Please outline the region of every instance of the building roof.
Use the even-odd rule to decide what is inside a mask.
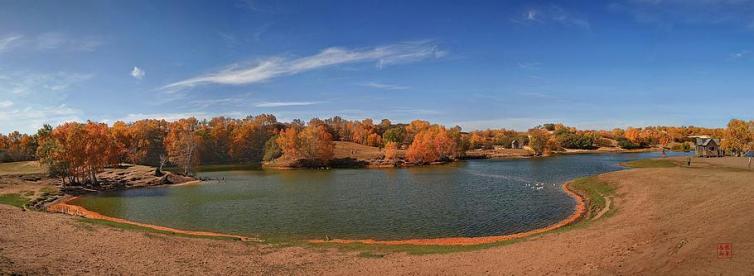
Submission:
[[[704,138],[697,138],[696,141],[696,145],[699,146],[707,146],[711,143],[709,142],[714,142],[716,146],[717,145],[720,145],[720,139]]]

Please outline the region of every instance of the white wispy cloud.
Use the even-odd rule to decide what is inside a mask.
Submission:
[[[75,37],[64,33],[52,32],[39,34],[32,42],[36,45],[37,49],[44,50],[57,49],[61,49],[77,51],[95,51],[103,42],[93,37]]]
[[[631,16],[638,23],[655,25],[661,29],[669,31],[673,30],[676,25],[691,24],[705,24],[709,25],[726,24],[745,29],[754,29],[754,0],[629,0],[627,1],[613,2],[608,5],[608,11],[625,14]]]
[[[261,102],[254,105],[257,107],[278,107],[297,106],[306,106],[318,104],[323,103],[321,102]]]
[[[9,35],[0,39],[0,53],[1,53],[12,48],[12,47],[16,46],[17,42],[22,39],[23,36],[19,35]]]
[[[367,82],[369,83],[360,84],[363,86],[375,88],[379,89],[392,90],[405,90],[411,88],[407,86],[396,85],[383,83],[375,82]]]
[[[55,50],[78,51],[90,52],[95,50],[104,43],[103,41],[93,36],[72,36],[65,33],[55,32],[49,32],[36,35],[21,35],[17,34],[9,35],[0,38],[0,53],[12,50],[31,50],[42,51]]]
[[[730,55],[731,58],[734,59],[742,59],[749,56],[750,55],[750,51],[746,50],[743,50],[736,52]]]
[[[325,49],[315,55],[292,59],[280,57],[270,57],[250,66],[238,65],[232,65],[220,72],[203,75],[165,85],[161,89],[171,91],[175,91],[202,85],[211,84],[242,85],[263,82],[278,77],[297,74],[308,71],[344,64],[375,62],[377,67],[381,68],[389,65],[414,62],[427,59],[439,58],[446,55],[445,51],[441,50],[437,45],[429,41],[417,41],[415,42],[406,42],[365,49],[348,49],[336,47]]]
[[[519,68],[527,70],[535,69],[539,69],[541,65],[541,63],[537,62],[520,62],[517,64]]]
[[[140,68],[136,66],[134,66],[131,72],[131,76],[134,78],[141,80],[145,75],[145,71]]]
[[[0,131],[17,130],[28,133],[34,132],[45,123],[56,125],[62,122],[80,119],[83,111],[65,104],[70,90],[78,86],[82,82],[91,78],[92,74],[85,74],[64,72],[42,73],[23,71],[8,71],[0,69],[0,94],[4,98],[0,103]]]
[[[0,109],[0,132],[8,132],[17,130],[23,133],[33,133],[44,124],[58,125],[65,122],[74,121],[81,121],[82,111],[65,105],[59,105],[57,106],[28,106],[24,108],[10,109]]]
[[[211,115],[205,112],[177,112],[175,113],[134,113],[128,114],[124,117],[120,118],[114,121],[120,121],[131,122],[146,119],[162,119],[168,121],[176,121],[180,119],[186,118],[193,117],[200,119],[209,118]]]
[[[512,22],[524,25],[535,24],[540,24],[555,23],[557,24],[590,30],[591,26],[587,19],[573,14],[558,6],[554,5],[549,5],[551,6],[536,8],[530,8],[525,10],[518,15],[511,19]]]
[[[69,73],[65,72],[49,73],[38,73],[20,72],[6,73],[0,72],[0,92],[10,94],[25,95],[34,93],[63,91],[78,83],[91,79],[93,75],[89,74]]]

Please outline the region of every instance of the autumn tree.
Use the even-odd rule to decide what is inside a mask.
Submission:
[[[445,128],[440,126],[435,125],[421,130],[414,136],[413,141],[406,152],[406,159],[411,162],[419,164],[425,164],[437,161],[449,159],[453,158],[456,151],[456,144]]]
[[[283,153],[281,148],[280,147],[277,142],[279,135],[275,135],[270,138],[265,144],[264,151],[263,161],[271,161],[282,156]]]
[[[430,123],[428,121],[420,120],[415,120],[411,122],[404,128],[406,129],[406,133],[404,143],[408,144],[412,143],[413,140],[415,136],[416,135],[423,130],[427,129],[430,127]]]
[[[398,147],[396,142],[388,142],[385,146],[384,151],[385,151],[384,155],[384,159],[387,160],[392,161],[396,160]]]
[[[405,140],[406,132],[405,128],[397,126],[398,127],[392,127],[386,130],[383,134],[383,143],[387,144],[388,143],[393,142],[397,144],[401,143]]]
[[[734,154],[739,155],[746,151],[751,150],[752,136],[752,130],[749,123],[737,119],[733,119],[728,122],[726,130],[725,128],[724,138],[721,146],[725,149],[733,152]]]
[[[88,177],[94,185],[98,185],[98,181],[96,175],[100,170],[107,166],[117,163],[123,151],[122,146],[117,143],[110,130],[107,124],[103,123],[97,123],[89,121],[85,126],[84,133],[85,144],[84,151],[85,169],[89,175]]]
[[[332,137],[326,129],[324,125],[318,124],[320,125],[311,125],[306,127],[298,136],[298,151],[302,159],[313,160],[324,163],[332,159],[334,155],[334,144],[332,141]]]
[[[49,136],[45,133],[45,149],[40,151],[41,159],[47,163],[54,164],[56,169],[59,169],[65,185],[67,179],[69,184],[80,184],[99,185],[96,174],[107,166],[117,163],[122,149],[113,136],[108,126],[103,123],[97,123],[89,121],[85,124],[75,123],[66,123],[54,129]],[[41,132],[46,132],[46,129]]]
[[[166,157],[165,141],[168,131],[168,127],[169,123],[164,120],[147,119],[134,122],[130,124],[129,129],[131,141],[126,148],[127,156],[131,163],[157,166],[161,164],[161,157]]]
[[[165,145],[167,153],[167,157],[170,162],[180,168],[184,175],[193,175],[194,169],[199,163],[198,146],[199,138],[196,133],[198,125],[198,121],[193,117],[186,119],[181,119],[169,125],[169,131],[165,139]]]
[[[542,155],[551,151],[551,145],[550,140],[551,136],[549,132],[545,129],[541,128],[534,128],[529,130],[529,146],[535,153],[535,155]]]
[[[298,139],[300,128],[298,127],[292,126],[288,128],[281,131],[277,137],[276,141],[283,154],[293,159],[298,159],[300,156],[299,150]]]

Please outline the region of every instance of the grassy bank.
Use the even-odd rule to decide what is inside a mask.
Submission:
[[[675,161],[667,159],[643,159],[641,160],[636,160],[620,164],[630,168],[666,168],[679,166]]]
[[[219,240],[239,240],[235,238],[219,236],[211,236],[193,235],[161,230],[125,223],[115,222],[106,220],[98,219],[85,218],[81,218],[78,220],[82,223],[90,225],[99,225],[106,226],[118,229],[133,231],[156,234],[160,234],[170,236],[192,238],[199,238]]]
[[[20,162],[0,163],[0,175],[10,175],[33,174],[41,174],[46,172],[43,167],[39,165],[38,161],[22,161]]]
[[[23,195],[15,193],[11,193],[13,194],[4,194],[0,195],[0,204],[2,204],[14,206],[20,208],[24,208],[25,205],[30,202],[30,199],[26,197]]]
[[[580,221],[581,224],[592,220],[599,212],[607,207],[607,197],[613,196],[616,190],[610,184],[600,180],[596,177],[584,177],[573,180],[569,185],[571,189],[575,190],[578,193],[583,196],[588,203],[588,212],[585,218]],[[604,215],[607,215],[615,210],[614,206],[610,206],[610,211]]]

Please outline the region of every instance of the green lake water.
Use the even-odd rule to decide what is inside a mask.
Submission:
[[[239,234],[296,238],[359,238],[390,239],[486,236],[508,234],[530,230],[552,224],[567,217],[574,211],[575,201],[562,191],[561,184],[574,178],[623,169],[617,163],[639,159],[657,157],[660,153],[626,153],[622,154],[590,154],[568,155],[544,158],[501,160],[473,160],[438,166],[394,169],[275,170],[257,170],[206,172],[199,176],[222,180],[196,185],[158,187],[92,194],[80,198],[72,203],[106,215],[141,222],[177,228]]]

